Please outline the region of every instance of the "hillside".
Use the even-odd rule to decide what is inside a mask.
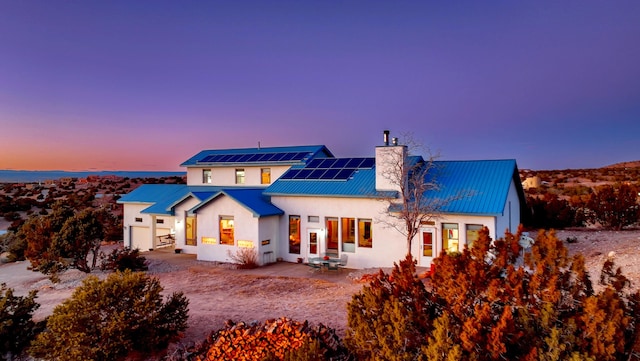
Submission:
[[[640,160],[635,160],[637,161],[622,162],[607,166],[603,167],[604,168],[640,168]]]

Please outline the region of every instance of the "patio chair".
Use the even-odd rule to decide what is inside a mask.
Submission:
[[[311,271],[316,271],[321,269],[322,265],[321,263],[314,262],[310,260],[309,261],[307,264],[310,268]]]

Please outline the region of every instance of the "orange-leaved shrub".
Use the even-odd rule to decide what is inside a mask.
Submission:
[[[458,253],[442,253],[435,261],[435,271],[427,288],[414,274],[414,262],[410,257],[400,262],[389,276],[382,273],[352,299],[348,306],[348,325],[346,345],[363,360],[626,360],[632,353],[640,351],[640,291],[630,293],[629,284],[619,270],[614,271],[613,261],[609,260],[603,269],[602,290],[595,293],[581,255],[571,256],[553,231],[539,233],[533,246],[524,251],[519,244],[520,235],[507,232],[503,238],[493,241],[486,227],[472,246]]]
[[[301,322],[282,317],[284,318],[268,320],[263,323],[227,322],[224,328],[213,332],[195,351],[182,357],[183,360],[211,361],[218,360],[244,360],[281,361],[306,360],[310,361],[333,360],[346,360],[347,351],[334,330],[323,325],[311,326],[306,321]]]

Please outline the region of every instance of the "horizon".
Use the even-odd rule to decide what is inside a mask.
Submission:
[[[345,3],[308,1],[183,3],[159,1],[66,3],[36,0],[29,2],[5,2],[0,5],[0,110],[0,169],[65,170],[180,171],[180,163],[203,149],[215,149],[324,144],[338,157],[371,156],[387,128],[402,143],[408,134],[443,160],[515,159],[522,170],[592,169],[640,158],[640,20],[640,2],[624,0],[612,3],[588,0],[577,3],[538,2],[530,3],[493,1],[460,3],[355,1]]]

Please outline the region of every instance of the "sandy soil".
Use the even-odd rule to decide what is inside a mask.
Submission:
[[[189,310],[189,325],[181,344],[186,345],[201,341],[212,331],[222,327],[226,320],[243,321],[259,321],[284,316],[297,320],[307,320],[312,324],[322,323],[337,330],[342,336],[346,327],[346,305],[352,295],[361,289],[362,284],[352,281],[360,275],[374,270],[331,272],[312,272],[303,264],[279,263],[252,270],[236,270],[227,265],[198,261],[191,255],[176,255],[169,251],[157,251],[144,253],[150,264],[149,273],[159,278],[167,294],[177,291],[183,291],[190,301]],[[623,273],[632,280],[632,288],[637,289],[640,285],[640,231],[627,231],[613,232],[583,231],[558,231],[557,236],[563,240],[574,236],[578,242],[566,244],[571,254],[579,252],[585,255],[594,283],[598,277],[602,263],[609,252],[614,251],[617,265],[622,267]],[[38,302],[42,305],[35,315],[35,319],[42,319],[51,313],[54,307],[68,297],[86,275],[76,270],[71,270],[62,275],[60,284],[53,284],[43,275],[28,270],[28,261],[0,265],[0,282],[5,282],[19,294],[25,294],[30,290],[38,290]],[[94,272],[99,277],[106,277],[106,273]]]

